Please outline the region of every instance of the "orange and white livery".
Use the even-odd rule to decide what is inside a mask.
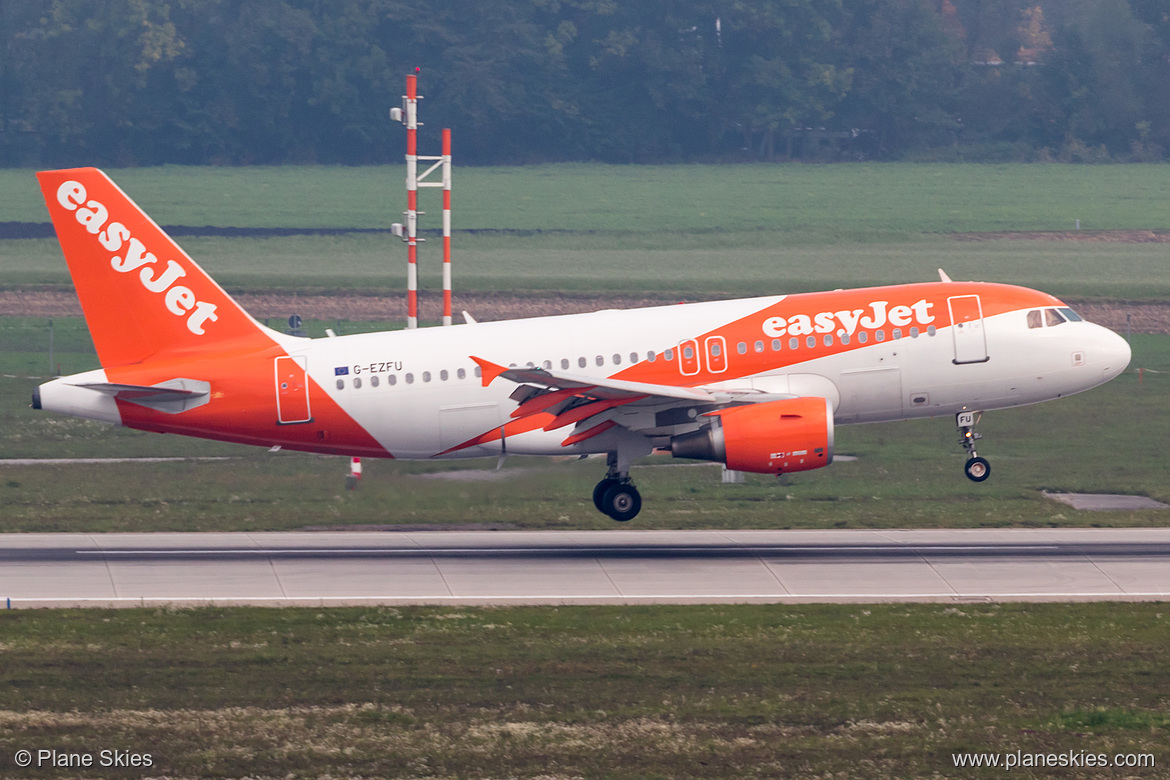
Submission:
[[[619,521],[634,517],[642,501],[629,476],[631,462],[659,448],[680,457],[722,461],[729,469],[775,474],[820,468],[833,461],[834,425],[953,415],[963,436],[967,477],[980,482],[990,474],[988,462],[976,454],[974,426],[979,412],[1051,400],[1099,385],[1122,373],[1131,358],[1128,344],[1112,331],[1084,321],[1062,302],[1044,293],[1016,286],[949,281],[844,290],[314,339],[290,336],[267,329],[244,310],[100,170],[88,168],[39,173],[38,177],[103,368],[46,382],[35,391],[34,407],[151,431],[350,456],[416,459],[607,453],[609,469],[593,493],[597,508]]]

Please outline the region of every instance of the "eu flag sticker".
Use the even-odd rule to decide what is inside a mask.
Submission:
[[[349,370],[348,366],[342,366],[340,367],[335,367],[335,376],[344,376],[349,374]]]

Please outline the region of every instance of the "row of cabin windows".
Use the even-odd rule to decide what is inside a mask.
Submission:
[[[382,384],[383,377],[375,373],[366,380],[360,377],[353,377],[352,386],[355,390],[362,388],[364,381],[368,381],[369,387],[376,388]],[[398,374],[389,374],[384,377],[385,383],[389,386],[395,386],[398,382]],[[430,383],[434,377],[430,371],[422,371],[421,376],[422,383]],[[403,375],[403,379],[406,384],[412,384],[416,381],[415,374],[408,372]],[[450,372],[444,369],[438,372],[439,381],[448,381],[451,377]],[[466,379],[467,371],[463,368],[458,368],[455,373],[456,378],[460,380]],[[346,380],[340,378],[336,380],[336,389],[341,390],[346,387]],[[477,367],[473,371],[474,377],[479,377],[483,374],[481,368]]]
[[[667,362],[674,361],[675,349],[667,349],[660,354],[653,351],[646,352],[646,362],[656,362],[660,357]],[[693,345],[684,345],[681,350],[683,359],[691,360],[695,358]],[[712,357],[720,357],[722,350],[720,343],[715,341],[709,346]],[[790,337],[788,345],[789,350],[801,349],[801,340],[797,337]],[[755,353],[764,353],[766,348],[764,340],[756,340],[752,346]],[[771,351],[777,352],[782,350],[782,338],[771,339]],[[863,330],[856,336],[858,344],[866,344],[869,340],[869,334]],[[809,348],[817,347],[817,336],[810,335],[805,338],[805,345]],[[823,345],[827,347],[833,346],[835,337],[831,334],[825,334],[822,338]],[[612,365],[621,365],[623,361],[622,353],[614,353],[611,358]],[[883,342],[886,338],[885,330],[877,330],[873,337],[876,342]],[[381,379],[376,374],[368,378],[370,387],[379,387]],[[748,352],[747,342],[738,342],[736,351],[742,355]],[[904,338],[902,328],[894,328],[891,334],[893,340]],[[628,355],[630,365],[640,362],[640,353],[633,352]],[[595,364],[600,367],[607,365],[605,355],[596,355]],[[851,337],[843,332],[839,337],[841,345],[850,345]],[[429,383],[433,378],[431,372],[425,370],[421,375],[422,382]],[[391,386],[397,385],[397,375],[391,374],[386,377],[386,383]],[[577,358],[577,367],[586,368],[589,362],[585,356]],[[449,381],[450,375],[446,369],[439,371],[439,381]],[[571,365],[570,358],[561,358],[560,369],[569,369]],[[415,380],[414,373],[405,373],[404,378],[405,384],[413,384]],[[918,338],[920,333],[919,327],[910,327],[909,338]],[[363,382],[360,377],[354,377],[353,384],[354,389],[361,389]],[[461,368],[456,371],[457,380],[466,379],[466,370]],[[546,359],[541,365],[546,370],[552,370],[553,362]],[[932,325],[927,327],[927,335],[934,336],[938,330]],[[344,379],[338,379],[336,383],[338,389],[344,389],[346,383]],[[474,377],[481,377],[481,369],[477,366],[474,370]],[[529,367],[535,367],[536,363],[529,363]],[[514,369],[517,364],[509,364]]]

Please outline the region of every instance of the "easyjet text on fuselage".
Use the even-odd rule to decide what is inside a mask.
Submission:
[[[890,306],[888,301],[873,301],[864,309],[851,309],[832,312],[824,311],[813,314],[796,314],[785,317],[781,316],[769,317],[762,322],[763,333],[769,337],[776,338],[786,335],[801,336],[820,334],[854,335],[859,327],[866,330],[879,330],[888,324],[894,327],[905,327],[914,324],[926,326],[937,320],[929,311],[935,305],[923,299],[911,304]]]

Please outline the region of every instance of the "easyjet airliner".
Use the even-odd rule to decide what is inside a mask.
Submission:
[[[35,391],[34,407],[145,430],[340,455],[416,459],[607,453],[609,469],[592,494],[597,508],[619,522],[639,513],[642,499],[629,477],[631,462],[660,448],[678,457],[718,461],[735,470],[776,474],[822,468],[833,461],[835,425],[953,415],[967,456],[965,472],[975,482],[989,477],[990,464],[975,451],[975,424],[981,412],[1050,400],[1098,386],[1123,372],[1131,357],[1127,342],[1111,331],[1083,320],[1070,307],[1048,294],[1014,285],[951,281],[942,271],[937,282],[538,318],[315,339],[290,336],[268,329],[249,315],[100,170],[88,168],[39,173],[38,177],[103,368],[46,382]]]

